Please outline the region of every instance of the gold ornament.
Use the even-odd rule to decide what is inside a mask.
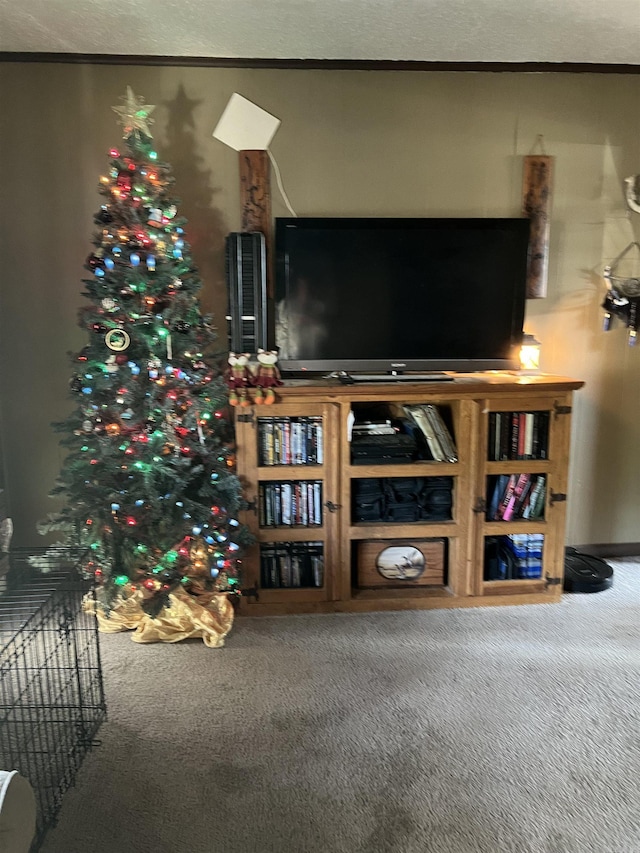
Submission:
[[[125,331],[121,329],[112,329],[105,335],[105,343],[112,351],[119,352],[127,349],[131,341],[129,334]]]
[[[152,135],[148,125],[154,121],[150,117],[151,112],[155,109],[155,105],[148,105],[144,104],[144,98],[140,96],[136,96],[130,86],[127,86],[126,96],[122,96],[120,100],[124,101],[124,106],[115,106],[111,108],[117,113],[126,134],[140,131],[150,138]]]

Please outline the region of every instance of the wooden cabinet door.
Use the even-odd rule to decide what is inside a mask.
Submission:
[[[241,515],[241,520],[249,527],[256,540],[244,559],[243,585],[247,607],[257,604],[276,605],[280,612],[296,611],[296,603],[329,601],[337,599],[337,577],[340,558],[338,519],[340,460],[337,434],[338,408],[336,404],[310,401],[303,403],[279,403],[236,410],[236,438],[239,469],[244,495],[249,507]]]
[[[539,595],[541,600],[560,597],[562,589],[565,537],[567,478],[570,432],[571,394],[547,395],[530,393],[485,400],[478,403],[481,409],[478,419],[476,493],[474,504],[475,526],[472,591],[476,595]],[[534,442],[525,416],[532,418],[533,428],[540,423],[544,425],[545,435]],[[496,429],[504,428],[508,430],[506,449],[496,437]],[[542,498],[529,505],[536,487],[543,487]],[[526,442],[522,439],[521,429],[526,429]],[[496,428],[496,413],[502,420]]]

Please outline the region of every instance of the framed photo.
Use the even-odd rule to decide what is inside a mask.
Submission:
[[[415,540],[366,540],[358,544],[358,585],[363,588],[416,586],[421,585],[444,585],[445,551],[445,540],[441,538]]]

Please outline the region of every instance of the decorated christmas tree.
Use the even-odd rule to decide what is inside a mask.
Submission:
[[[229,621],[229,593],[238,592],[240,556],[249,536],[236,517],[241,502],[239,482],[234,472],[234,447],[222,353],[215,353],[216,334],[209,316],[201,314],[198,293],[202,285],[193,264],[168,165],[159,161],[149,130],[151,107],[128,88],[123,106],[114,107],[124,127],[123,145],[110,151],[110,167],[98,186],[105,200],[95,216],[94,247],[86,262],[85,296],[90,301],[80,309],[79,322],[88,332],[88,344],[73,357],[74,369],[70,385],[77,404],[67,420],[55,425],[68,452],[53,495],[63,497],[64,507],[41,525],[41,532],[64,530],[66,543],[83,549],[83,572],[97,581],[100,625],[106,631],[137,627],[142,641],[202,635],[202,621]]]

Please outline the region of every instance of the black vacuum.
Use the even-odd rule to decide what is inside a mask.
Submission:
[[[611,587],[613,582],[613,569],[606,561],[598,557],[583,553],[572,547],[566,547],[564,565],[564,592],[589,593],[602,591]]]

